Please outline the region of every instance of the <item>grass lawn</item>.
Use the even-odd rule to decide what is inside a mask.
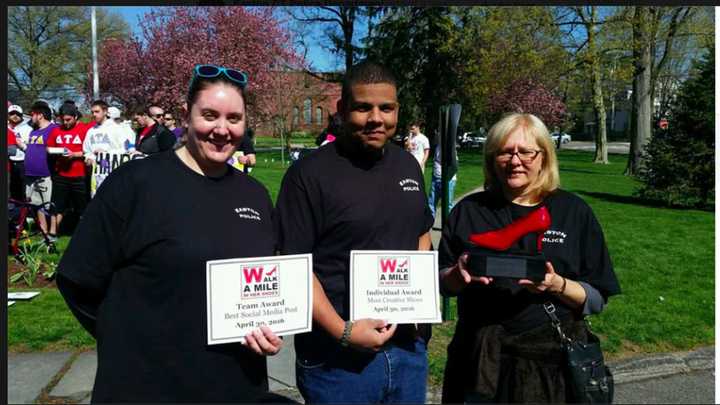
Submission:
[[[284,144],[278,136],[278,138],[266,136],[257,136],[254,138],[255,142],[255,148],[278,147],[284,145]],[[291,137],[291,144],[302,144],[308,147],[316,147],[315,141],[315,137],[309,136],[303,136],[295,135]]]
[[[67,307],[64,300],[56,288],[38,288],[31,291],[39,291],[40,295],[29,301],[18,301],[12,306],[8,308],[8,348],[10,352],[47,351],[66,350],[76,348],[86,349],[95,347],[95,341],[79,324]],[[9,288],[9,291],[26,291],[31,289],[24,289]]]
[[[559,154],[562,187],[579,195],[590,204],[603,227],[611,256],[623,291],[622,295],[613,297],[603,314],[591,317],[592,329],[603,338],[603,346],[610,359],[636,353],[681,350],[714,343],[714,212],[662,208],[648,204],[632,195],[638,183],[622,174],[626,161],[625,155],[610,155],[610,165],[591,164],[592,153],[562,150]],[[93,347],[94,343],[74,319],[56,290],[43,288],[43,293],[30,303],[19,302],[8,309],[8,342],[10,351],[37,350],[52,350]],[[455,322],[450,321],[435,326],[430,347],[430,384],[441,384],[446,348],[453,334]],[[272,198],[276,199],[282,177],[287,167],[282,165],[279,152],[258,152],[258,164],[251,174],[269,188]],[[460,197],[483,183],[482,158],[479,152],[461,153],[456,195]],[[430,182],[431,170],[426,170],[426,185]]]

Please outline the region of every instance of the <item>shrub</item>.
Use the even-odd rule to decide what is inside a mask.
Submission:
[[[660,201],[670,206],[703,207],[714,200],[714,86],[714,52],[710,49],[708,54],[696,65],[689,79],[684,82],[679,92],[675,106],[671,110],[668,129],[656,131],[645,149],[645,167],[640,171],[639,178],[644,184],[637,192],[641,197]]]

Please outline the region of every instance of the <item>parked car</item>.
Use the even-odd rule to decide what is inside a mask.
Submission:
[[[475,148],[482,148],[486,140],[484,131],[473,131],[471,132],[464,132],[462,136],[459,137],[458,142],[458,147],[462,149]]]
[[[560,138],[562,144],[565,144],[571,142],[571,135],[570,135],[566,133],[560,133],[556,132],[551,134],[551,137],[553,141],[557,144],[558,142],[558,138]]]

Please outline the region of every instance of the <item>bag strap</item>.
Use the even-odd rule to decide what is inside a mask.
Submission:
[[[556,313],[556,309],[553,303],[549,301],[547,301],[543,304],[543,308],[550,319],[551,324],[555,328],[562,343],[568,344],[572,343],[572,339],[565,335],[561,327],[561,322]]]

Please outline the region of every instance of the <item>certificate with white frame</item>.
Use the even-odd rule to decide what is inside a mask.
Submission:
[[[398,324],[423,323],[441,323],[438,265],[437,251],[364,251],[352,250],[350,256],[350,321],[366,318],[381,319]]]
[[[207,309],[207,341],[209,345],[237,342],[244,342],[247,333],[263,325],[267,326],[278,336],[308,332],[312,330],[313,275],[311,254],[275,256],[207,261],[206,268]]]

